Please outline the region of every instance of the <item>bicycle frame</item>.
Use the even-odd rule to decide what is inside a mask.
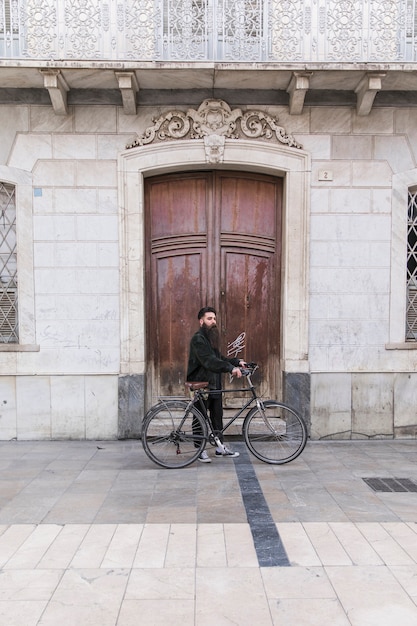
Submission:
[[[251,379],[251,373],[246,374],[247,386],[239,389],[218,389],[214,390],[204,389],[199,389],[194,392],[194,397],[190,402],[189,406],[195,405],[196,407],[197,401],[200,408],[198,408],[208,424],[211,432],[215,434],[204,403],[204,396],[215,395],[213,394],[235,393],[240,392],[251,393],[251,396],[237,412],[230,418],[219,432],[222,434],[238,419],[242,416],[242,415],[255,401],[259,408],[263,409],[261,401],[257,395],[256,391]]]

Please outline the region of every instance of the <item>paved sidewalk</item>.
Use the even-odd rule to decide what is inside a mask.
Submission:
[[[405,490],[417,485],[417,441],[311,442],[296,461],[284,466],[268,466],[249,456],[239,443],[240,459],[215,459],[209,464],[196,464],[183,470],[162,470],[146,458],[139,441],[107,442],[0,442],[0,626],[209,626],[235,625],[342,626],[415,626],[417,622],[417,491],[375,491],[363,478],[408,478]],[[278,548],[283,556],[283,566],[260,566],[261,558]],[[272,524],[277,537],[261,531]],[[259,505],[264,497],[267,507]]]

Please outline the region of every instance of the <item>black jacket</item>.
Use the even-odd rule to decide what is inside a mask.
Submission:
[[[218,388],[218,379],[220,374],[226,372],[231,372],[233,368],[239,365],[240,360],[236,358],[228,358],[221,355],[219,351],[213,348],[210,343],[203,330],[199,329],[193,336],[190,343],[190,350],[187,374],[187,381],[192,381],[209,382],[210,388]]]

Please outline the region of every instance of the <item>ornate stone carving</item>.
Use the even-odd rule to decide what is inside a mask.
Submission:
[[[302,148],[300,144],[278,124],[278,119],[274,118],[259,110],[249,110],[243,114],[241,109],[232,110],[226,102],[222,100],[209,99],[204,101],[197,110],[189,109],[186,113],[176,110],[171,111],[153,120],[153,125],[147,128],[143,135],[139,136],[131,143],[125,147],[128,149],[158,141],[163,141],[167,139],[204,139],[207,161],[211,163],[221,162],[224,153],[225,139],[234,139],[245,138],[265,140],[276,140],[291,147]]]

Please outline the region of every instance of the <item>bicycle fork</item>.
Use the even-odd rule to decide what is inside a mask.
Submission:
[[[262,418],[265,424],[270,431],[273,435],[277,435],[278,434],[276,430],[270,423],[265,413],[265,410],[263,402],[258,398],[256,398],[256,404]]]

